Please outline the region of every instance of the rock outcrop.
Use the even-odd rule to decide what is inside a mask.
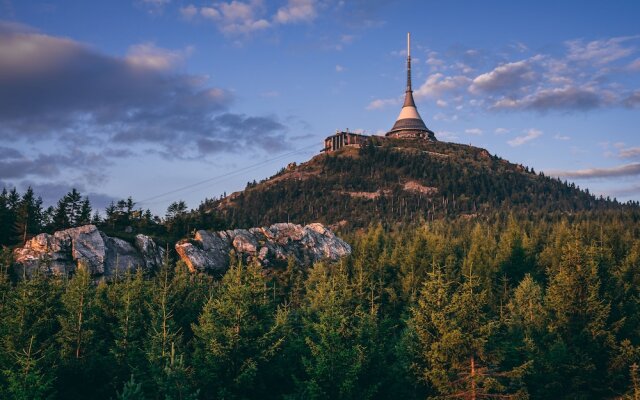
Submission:
[[[216,232],[205,231],[201,230],[196,232],[194,239],[177,243],[175,248],[180,257],[192,272],[206,272],[214,274],[222,274],[229,268],[229,255],[232,250],[247,262],[256,261],[264,267],[271,267],[285,264],[291,256],[300,264],[307,265],[323,260],[329,260],[334,261],[351,253],[351,247],[321,224],[315,223],[304,226],[287,223],[278,223],[269,227],[231,230]]]
[[[161,265],[165,252],[155,244],[152,239],[144,235],[136,235],[135,246],[124,240],[107,236],[93,225],[86,225],[79,227],[56,232],[52,235],[43,233],[36,236],[26,243],[24,247],[14,250],[14,258],[18,273],[32,274],[35,270],[39,270],[46,275],[61,275],[74,272],[79,264],[84,265],[94,277],[110,277],[119,272],[140,267],[146,270],[156,268]]]

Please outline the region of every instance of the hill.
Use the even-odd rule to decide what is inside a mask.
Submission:
[[[270,178],[257,183],[249,183],[245,189],[221,199],[204,201],[200,209],[219,215],[229,225],[235,227],[257,226],[278,221],[289,221],[303,224],[310,221],[359,227],[377,221],[388,223],[430,220],[446,217],[472,217],[498,211],[537,213],[548,215],[556,213],[568,214],[589,210],[619,209],[626,206],[614,200],[598,198],[574,185],[551,178],[521,165],[511,163],[480,148],[461,144],[420,140],[376,138],[362,148],[346,147],[333,153],[322,153],[299,165],[292,164]]]

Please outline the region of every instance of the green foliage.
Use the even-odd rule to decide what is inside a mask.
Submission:
[[[258,265],[252,264],[244,266],[239,262],[232,266],[222,279],[220,285],[205,304],[196,324],[192,327],[196,337],[196,355],[199,366],[198,371],[205,386],[205,394],[222,398],[243,398],[261,393],[269,383],[265,381],[264,365],[270,361],[281,348],[283,341],[283,326],[286,322],[287,316],[286,307],[277,308],[272,302],[268,292],[266,282]]]
[[[487,398],[634,398],[638,393],[638,366],[640,357],[640,219],[634,212],[603,211],[562,218],[537,219],[515,213],[497,213],[490,218],[436,220],[392,228],[379,224],[344,235],[353,246],[353,254],[335,263],[320,263],[308,268],[290,259],[286,268],[266,268],[235,262],[221,279],[190,273],[183,263],[166,260],[164,267],[146,276],[139,270],[118,275],[108,282],[97,282],[82,265],[71,277],[11,274],[11,249],[0,250],[0,398],[69,399],[147,398],[152,399],[361,399]],[[19,203],[23,196],[6,194],[7,201]]]
[[[315,221],[331,224],[346,221],[351,228],[364,227],[372,223],[381,222],[386,225],[427,221],[464,215],[488,215],[497,211],[539,215],[543,217],[583,211],[627,209],[638,209],[636,203],[621,204],[601,197],[597,198],[571,184],[539,174],[491,155],[484,149],[452,143],[386,139],[375,145],[368,145],[360,149],[348,148],[338,152],[316,156],[308,162],[279,173],[261,183],[248,185],[244,191],[219,199],[206,200],[202,207],[211,212],[219,213],[221,218],[233,227],[262,226],[274,221],[289,221],[300,223]],[[422,190],[412,190],[410,184],[421,184]]]
[[[136,383],[132,374],[131,379],[124,384],[122,391],[117,393],[117,400],[144,400],[145,398],[143,392],[141,383]]]

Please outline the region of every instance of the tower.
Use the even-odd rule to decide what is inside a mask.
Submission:
[[[404,103],[400,113],[395,123],[390,131],[386,133],[386,137],[401,138],[420,138],[436,140],[433,132],[427,128],[418,112],[413,98],[411,82],[411,67],[410,44],[410,33],[407,33],[407,82]]]

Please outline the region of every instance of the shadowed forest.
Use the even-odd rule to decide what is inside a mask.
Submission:
[[[169,261],[151,277],[140,272],[125,274],[110,282],[93,282],[82,268],[73,277],[15,279],[11,273],[10,251],[4,249],[0,285],[0,397],[11,399],[310,399],[539,398],[543,399],[638,398],[640,391],[637,367],[640,357],[640,216],[637,212],[615,210],[546,220],[515,214],[497,213],[490,218],[442,220],[393,229],[378,224],[342,235],[353,247],[353,255],[335,264],[319,264],[307,269],[290,262],[286,269],[266,270],[237,261],[222,279],[188,273],[183,263]]]

